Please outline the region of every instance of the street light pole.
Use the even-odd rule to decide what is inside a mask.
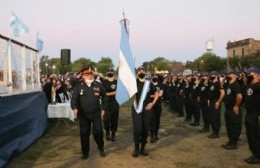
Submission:
[[[46,74],[48,77],[48,72],[47,67],[48,69],[48,63],[45,63],[46,70]]]
[[[55,73],[56,66],[54,65],[52,66],[53,72],[51,73]]]

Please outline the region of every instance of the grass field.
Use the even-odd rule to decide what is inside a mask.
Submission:
[[[51,125],[43,137],[38,140],[20,155],[13,158],[7,166],[9,168],[54,168],[73,167],[77,168],[84,167],[106,167],[104,168],[139,167],[145,168],[151,167],[196,168],[196,167],[205,168],[255,168],[260,166],[258,165],[253,166],[246,163],[242,160],[250,155],[246,139],[244,128],[238,145],[238,149],[234,151],[227,151],[220,146],[227,142],[226,132],[224,125],[224,115],[222,115],[222,126],[219,139],[208,139],[206,134],[201,134],[197,132],[202,127],[191,127],[188,123],[183,121],[183,118],[178,118],[168,110],[168,106],[164,104],[161,122],[161,128],[159,132],[160,140],[154,144],[148,143],[147,148],[150,155],[147,157],[132,158],[131,154],[133,150],[132,123],[130,108],[130,102],[120,108],[119,128],[117,134],[117,139],[115,142],[105,141],[105,150],[107,155],[104,159],[99,156],[97,148],[91,135],[91,150],[89,160],[81,160],[81,154],[79,132],[78,122],[72,123],[69,129],[62,121],[59,126],[55,128],[57,120],[52,121]]]

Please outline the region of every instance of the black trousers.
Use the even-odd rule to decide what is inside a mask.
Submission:
[[[160,127],[160,120],[162,109],[161,103],[159,102],[158,104],[158,101],[154,106],[152,111],[151,109],[150,119],[151,117],[150,122],[150,132],[151,136],[154,136],[157,131],[158,133],[158,131]]]
[[[184,99],[184,103],[185,107],[186,117],[187,119],[191,119],[192,115],[191,107],[190,103],[191,99],[189,96],[186,96]]]
[[[229,143],[230,142],[234,144],[237,144],[237,142],[241,133],[242,127],[242,111],[243,110],[239,109],[239,114],[235,114],[233,111],[233,109],[226,109],[225,112],[225,120],[227,135],[229,139]]]
[[[104,127],[106,131],[107,132],[109,132],[110,131],[114,133],[117,132],[118,126],[119,110],[119,105],[116,101],[114,102],[109,102],[105,113],[104,123]]]
[[[87,155],[89,154],[90,148],[90,143],[89,138],[91,131],[91,125],[92,127],[92,133],[95,141],[97,145],[99,150],[103,150],[104,148],[103,133],[102,126],[102,122],[100,112],[96,112],[98,113],[88,114],[79,114],[80,135],[81,142],[81,146],[82,154]]]
[[[254,113],[250,112],[250,114],[247,110],[247,114],[245,120],[245,125],[247,138],[249,146],[249,148],[254,155],[259,158],[260,158],[260,126],[258,122],[258,113],[260,112],[256,112]]]
[[[137,114],[133,106],[132,107],[132,112],[133,130],[133,139],[135,144],[137,144],[141,143],[146,144],[147,142],[148,133],[150,124],[150,116],[152,112],[151,110],[148,111],[144,109],[143,110],[141,113]],[[145,109],[145,106],[144,107]]]
[[[205,100],[201,99],[200,104],[200,109],[202,114],[204,126],[205,129],[209,129],[210,123],[210,117],[209,108],[207,100]]]
[[[184,109],[183,111],[184,105],[184,97],[181,95],[176,95],[177,111],[179,115],[184,115]]]
[[[200,105],[198,101],[194,99],[191,99],[190,101],[190,105],[191,111],[194,117],[195,121],[193,122],[199,123],[200,121]]]
[[[221,103],[218,109],[215,109],[215,103],[218,101],[216,100],[212,101],[210,101],[209,107],[210,123],[212,127],[213,133],[219,134],[219,133],[221,126]]]

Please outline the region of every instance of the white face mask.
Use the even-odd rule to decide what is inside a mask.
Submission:
[[[85,79],[86,84],[90,84],[95,80],[92,79]]]

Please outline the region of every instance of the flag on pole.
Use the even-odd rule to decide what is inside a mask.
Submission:
[[[24,34],[28,33],[30,31],[28,27],[13,13],[12,14],[10,22],[10,25],[13,30],[13,34],[15,38],[17,38]]]
[[[128,20],[124,17],[121,21],[121,40],[120,45],[119,64],[119,68],[117,84],[116,101],[121,105],[125,102],[129,100],[137,91],[136,75],[135,74],[134,62],[131,51],[129,41],[129,30],[127,26],[128,26]]]
[[[39,50],[39,52],[42,52],[44,44],[44,41],[43,40],[39,38],[39,33],[37,32],[36,46],[37,50]]]

